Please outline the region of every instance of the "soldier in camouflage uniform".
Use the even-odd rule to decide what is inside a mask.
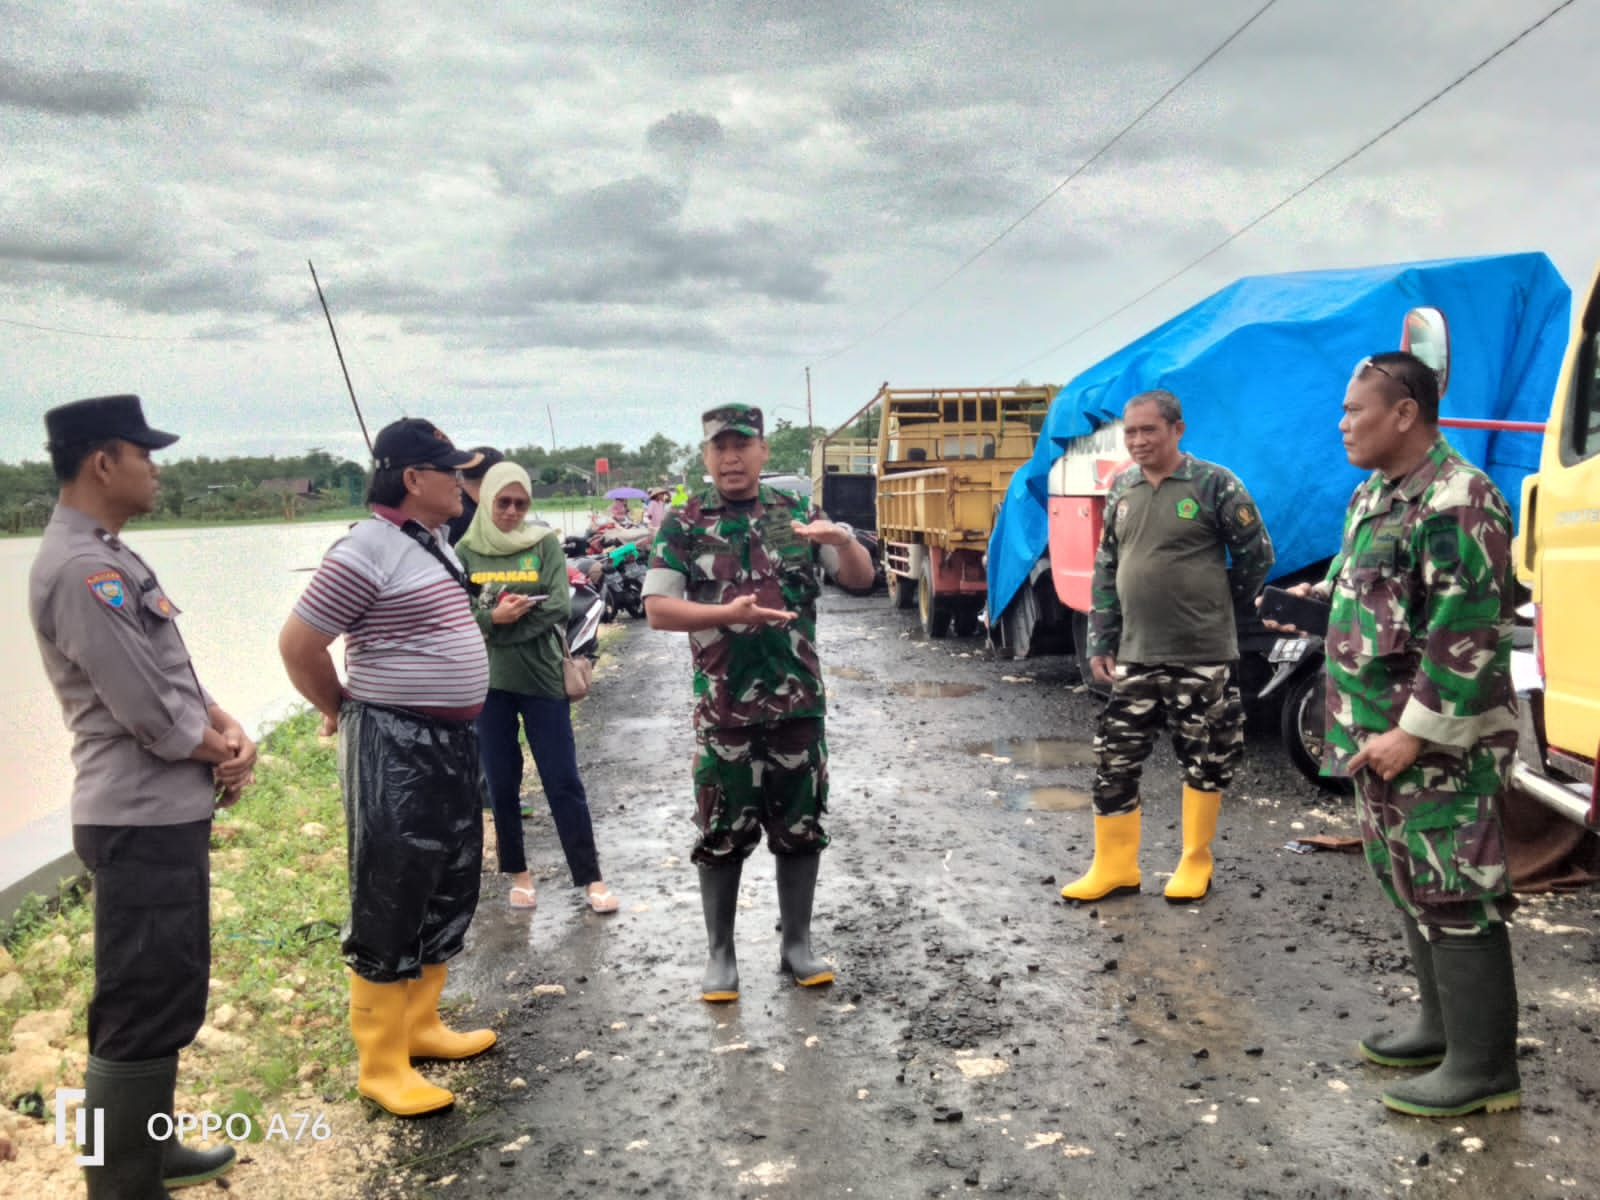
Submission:
[[[1438,383],[1432,369],[1409,353],[1391,352],[1362,361],[1348,387],[1340,427],[1350,461],[1374,474],[1356,489],[1346,518],[1342,546],[1325,581],[1305,591],[1331,601],[1327,654],[1330,771],[1352,775],[1359,793],[1364,851],[1386,895],[1400,909],[1420,990],[1419,1018],[1411,1030],[1370,1035],[1358,1045],[1363,1056],[1384,1066],[1437,1068],[1382,1095],[1385,1105],[1414,1115],[1447,1116],[1512,1108],[1521,1102],[1516,1054],[1517,998],[1505,918],[1513,910],[1499,807],[1516,751],[1516,703],[1509,670],[1514,601],[1513,528],[1507,504],[1489,479],[1459,456],[1438,433]]]
[[[1184,770],[1182,858],[1164,891],[1169,903],[1187,903],[1207,895],[1214,867],[1211,849],[1223,792],[1229,784],[1243,747],[1243,707],[1232,674],[1237,648],[1236,613],[1247,608],[1274,563],[1272,543],[1253,501],[1238,479],[1224,468],[1179,450],[1184,427],[1180,402],[1169,392],[1157,390],[1134,397],[1124,408],[1124,437],[1134,465],[1118,474],[1107,493],[1103,533],[1094,568],[1088,649],[1091,671],[1113,689],[1093,742],[1098,766],[1093,790],[1095,849],[1090,871],[1062,888],[1062,897],[1080,902],[1140,891],[1140,773],[1166,718],[1172,723],[1174,748]]]
[[[782,932],[781,965],[802,987],[832,983],[833,970],[810,949],[809,932],[820,851],[829,843],[821,823],[828,792],[824,689],[815,644],[818,561],[846,587],[868,587],[874,574],[870,558],[847,527],[821,519],[802,499],[760,483],[760,471],[768,456],[760,408],[726,403],[703,414],[704,462],[714,483],[668,512],[657,535],[643,593],[650,627],[690,634],[698,754],[693,768],[699,835],[692,857],[698,869],[710,953],[701,998],[714,1002],[735,1000],[739,992],[733,930],[742,865],[765,832],[775,858]]]

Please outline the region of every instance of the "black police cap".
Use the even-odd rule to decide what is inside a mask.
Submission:
[[[178,435],[151,428],[145,420],[140,399],[137,395],[125,394],[84,399],[53,408],[45,414],[48,450],[76,444],[118,439],[153,450],[169,446],[178,440]]]

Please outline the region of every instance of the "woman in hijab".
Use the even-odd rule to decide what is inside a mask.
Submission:
[[[534,908],[537,899],[525,856],[520,810],[523,759],[517,724],[522,723],[575,886],[584,888],[589,906],[597,913],[615,912],[619,902],[602,880],[586,793],[578,771],[570,710],[563,679],[563,634],[570,614],[571,596],[560,534],[547,526],[525,524],[531,497],[531,481],[522,466],[506,460],[493,466],[482,481],[479,508],[455,549],[472,580],[483,588],[475,613],[487,640],[491,683],[478,724],[481,760],[492,804],[501,872],[512,876],[509,902],[512,908]]]

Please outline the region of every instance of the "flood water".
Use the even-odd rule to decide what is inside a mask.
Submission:
[[[339,522],[304,522],[288,524],[129,532],[129,543],[152,567],[182,614],[178,622],[201,679],[219,703],[253,732],[285,715],[299,700],[284,673],[276,648],[277,633],[325,550],[346,528]],[[17,667],[0,707],[8,738],[6,798],[0,804],[0,889],[69,848],[70,744],[55,697],[44,676],[27,611],[27,580],[40,538],[0,539],[0,604],[16,617],[0,637],[0,653]],[[577,529],[587,525],[587,513],[548,514],[549,523],[560,526],[562,516]]]

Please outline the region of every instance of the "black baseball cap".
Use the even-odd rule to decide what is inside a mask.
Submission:
[[[53,408],[46,413],[47,449],[59,449],[70,445],[118,439],[152,450],[165,448],[179,440],[178,435],[151,428],[145,419],[138,395],[124,394],[83,399]]]
[[[421,466],[455,469],[466,469],[478,464],[483,456],[477,452],[457,450],[447,436],[428,420],[406,417],[380,429],[372,449],[378,470],[390,470]]]

